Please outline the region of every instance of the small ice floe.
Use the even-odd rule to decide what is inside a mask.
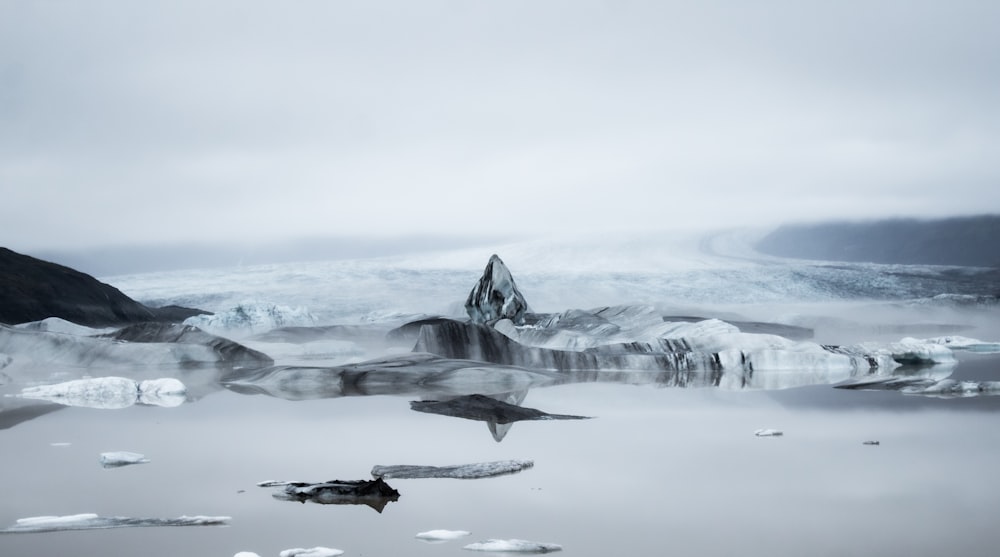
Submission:
[[[469,536],[471,532],[460,530],[452,530],[438,529],[418,533],[415,537],[428,543],[443,543],[447,541],[458,539],[464,537]]]
[[[244,551],[241,551],[236,553],[233,557],[260,557],[257,553]]]
[[[954,349],[966,350],[971,352],[990,353],[1000,352],[1000,342],[988,342],[973,338],[955,335],[925,339],[924,342],[942,345]]]
[[[142,454],[133,452],[123,451],[101,452],[100,459],[100,463],[103,468],[114,468],[138,464],[148,463],[151,461]]]
[[[176,407],[186,400],[186,388],[182,382],[173,378],[156,379],[139,382],[123,377],[102,377],[75,380],[51,385],[44,385],[24,388],[19,396],[23,398],[49,401],[67,406],[95,408],[100,409],[119,409],[129,407],[137,403],[141,404],[166,407]]]
[[[514,539],[500,540],[502,539],[490,539],[488,540],[467,545],[463,549],[475,551],[498,552],[539,553],[548,553],[562,550],[562,546],[554,543],[535,542],[526,540]]]
[[[880,445],[880,441],[876,440],[867,440],[863,442],[863,445],[878,446]]]
[[[534,465],[532,460],[507,460],[472,464],[445,466],[398,465],[387,466],[381,465],[374,466],[371,472],[372,476],[389,479],[396,478],[402,479],[437,478],[477,479],[517,473]]]
[[[783,436],[783,431],[778,430],[774,429],[767,428],[765,429],[759,429],[755,430],[754,435],[760,437],[774,437]]]
[[[306,549],[302,548],[287,549],[280,552],[279,557],[334,557],[344,554],[343,550],[319,546],[311,548]]]
[[[227,525],[232,518],[227,516],[184,516],[164,519],[160,518],[104,517],[90,513],[73,515],[29,517],[17,520],[14,526],[0,530],[0,533],[35,533],[78,530],[102,529],[132,527],[185,526],[210,526]]]

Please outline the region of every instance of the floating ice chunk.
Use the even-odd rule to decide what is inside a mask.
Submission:
[[[547,553],[562,550],[562,546],[557,544],[551,543],[535,542],[526,540],[514,539],[500,540],[502,539],[491,539],[484,541],[471,544],[464,546],[465,550],[496,552],[542,553]]]
[[[100,458],[101,465],[105,468],[113,468],[137,464],[147,463],[151,461],[142,454],[133,452],[124,451],[102,452]]]
[[[0,533],[33,533],[78,530],[102,529],[131,527],[186,526],[202,526],[227,525],[232,517],[224,516],[184,516],[164,519],[160,518],[104,517],[89,513],[74,515],[58,516],[42,516],[25,518],[17,520],[14,526],[1,530]]]
[[[317,324],[318,319],[304,307],[289,307],[261,301],[248,300],[227,311],[210,315],[196,315],[185,320],[183,324],[194,326],[206,331],[224,333],[239,333],[252,334],[264,332],[281,327],[296,326],[311,326]]]
[[[176,407],[186,401],[186,386],[180,381],[174,378],[160,378],[162,379],[145,380],[139,383],[138,387],[139,395],[138,402],[142,404],[166,407]]]
[[[333,557],[341,555],[345,552],[343,550],[318,546],[309,549],[299,548],[287,549],[280,552],[280,557]]]
[[[67,442],[54,442],[50,443],[50,446],[57,447],[66,447],[71,446],[71,443]]]
[[[373,477],[406,479],[431,478],[477,479],[517,473],[534,465],[532,460],[506,460],[462,465],[444,466],[426,466],[414,465],[374,466],[371,472]]]
[[[773,429],[757,429],[754,434],[759,437],[772,437],[783,436],[783,432],[779,430]]]
[[[463,537],[469,536],[471,532],[460,530],[453,530],[437,529],[418,533],[415,537],[424,541],[432,543],[453,540]]]
[[[953,349],[960,349],[974,352],[993,353],[1000,352],[1000,342],[987,342],[977,339],[960,336],[944,336],[935,338],[925,339],[923,342],[943,345]]]
[[[56,384],[23,388],[19,396],[23,398],[43,400],[69,406],[105,409],[119,409],[128,407],[137,403],[169,407],[177,406],[185,401],[185,386],[177,379],[169,378],[143,381],[139,383],[131,379],[120,377],[103,377],[75,380]]]
[[[242,551],[235,554],[234,553],[234,557],[260,557],[257,553],[244,551]]]

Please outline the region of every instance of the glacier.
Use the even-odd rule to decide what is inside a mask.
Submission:
[[[187,318],[183,323],[215,334],[243,336],[262,333],[279,328],[297,326],[312,326],[318,324],[318,318],[309,312],[306,307],[291,307],[264,301],[252,300],[245,300],[235,306],[225,311],[212,314],[198,315]]]

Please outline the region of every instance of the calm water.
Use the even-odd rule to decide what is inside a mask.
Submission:
[[[177,376],[189,386],[189,401],[174,408],[135,406],[118,410],[79,409],[0,396],[0,529],[23,517],[91,513],[107,516],[172,518],[184,515],[232,516],[230,526],[119,529],[39,534],[0,534],[0,555],[191,556],[229,557],[241,550],[273,557],[286,548],[328,546],[355,556],[470,556],[461,546],[490,538],[517,538],[562,544],[565,556],[666,555],[731,556],[996,555],[1000,509],[1000,396],[948,399],[840,390],[824,384],[768,391],[663,388],[609,383],[573,384],[531,389],[522,405],[552,413],[594,416],[591,420],[519,422],[497,443],[483,422],[410,411],[409,403],[427,393],[295,401],[225,390],[212,369],[134,370],[138,378]],[[814,327],[817,342],[838,343],[961,334],[989,341],[1000,340],[997,306],[967,309],[924,301],[937,293],[995,294],[995,276],[974,280],[945,268],[820,264],[759,259],[740,251],[737,257],[669,244],[654,258],[642,249],[641,267],[618,273],[618,247],[590,260],[531,246],[501,252],[536,312],[625,303],[655,304],[683,315],[725,315]],[[245,299],[306,306],[323,322],[370,322],[386,312],[457,312],[489,254],[436,262],[321,263],[138,275],[107,280],[136,299],[223,311]],[[368,479],[373,465],[451,465],[504,459],[532,459],[535,467],[514,475],[478,480],[430,479],[388,480],[402,495],[380,513],[367,506],[303,504],[278,500],[256,483],[268,480],[326,481]],[[15,374],[10,366],[0,395],[17,394],[23,386],[90,376],[133,374],[132,370],[37,369],[34,374]],[[1000,380],[1000,356],[963,354],[953,377],[977,381]],[[143,452],[152,462],[110,470],[98,465],[99,453],[116,450]],[[468,530],[472,536],[441,544],[421,543],[414,534],[431,529]],[[758,428],[782,429],[783,437],[755,438]],[[606,270],[572,269],[564,264],[584,261]]]
[[[270,556],[290,547],[334,546],[352,555],[469,555],[461,546],[487,538],[519,538],[563,544],[565,555],[996,555],[1000,486],[994,479],[1000,463],[1000,397],[933,399],[888,392],[854,392],[819,386],[773,391],[731,391],[588,383],[532,389],[523,404],[549,412],[594,416],[585,421],[516,422],[501,443],[494,441],[484,422],[413,412],[407,403],[420,395],[292,401],[203,388],[200,399],[172,408],[136,406],[116,411],[65,407],[0,430],[4,453],[0,486],[0,525],[9,526],[22,517],[90,512],[110,516],[173,517],[184,515],[225,515],[233,518],[227,527],[140,528],[0,536],[0,555],[230,556],[243,549]],[[267,480],[367,479],[372,465],[413,464],[447,465],[514,458],[535,460],[535,467],[519,474],[480,480],[429,479],[389,480],[402,496],[379,513],[367,506],[303,504],[278,500],[255,483]],[[980,380],[1000,378],[997,357],[966,355],[955,374]],[[114,469],[99,466],[99,453],[112,450],[143,452],[152,463]],[[430,545],[413,538],[417,532],[440,528],[472,531],[470,538]],[[757,438],[753,430],[768,427],[784,430],[783,438]]]

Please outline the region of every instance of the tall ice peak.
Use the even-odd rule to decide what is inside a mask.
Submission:
[[[518,289],[509,270],[500,258],[495,253],[490,259],[486,266],[483,274],[470,293],[465,305],[466,310],[473,322],[478,323],[491,324],[501,319],[510,319],[516,324],[523,324],[525,312],[529,311],[528,305],[524,297]]]

